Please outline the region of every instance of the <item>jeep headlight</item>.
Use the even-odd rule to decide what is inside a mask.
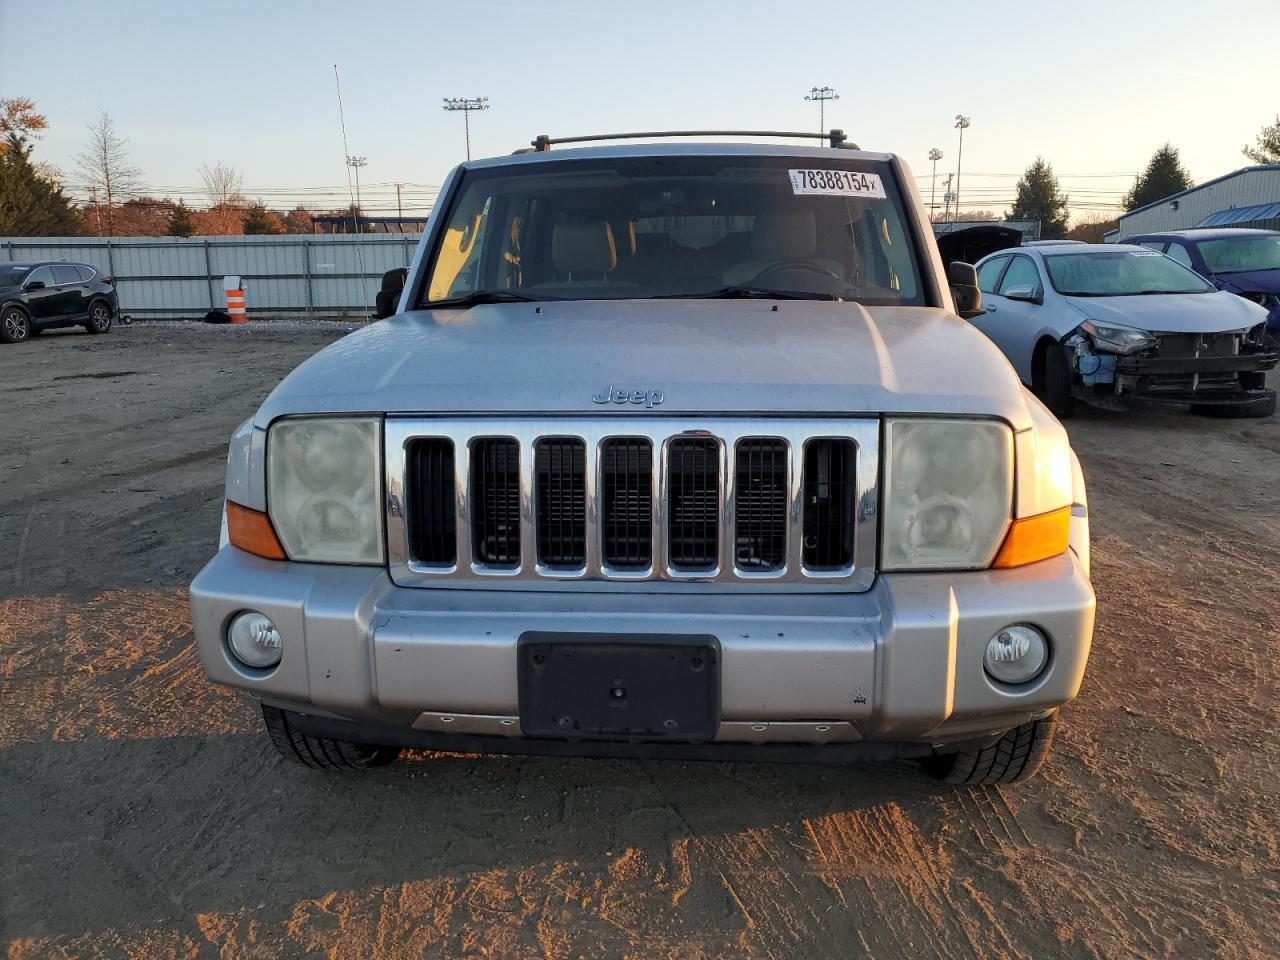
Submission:
[[[888,570],[979,569],[990,566],[1010,522],[1013,498],[1013,438],[1010,429],[1000,422],[975,420],[903,419],[887,419],[885,482],[882,518],[882,568]]]
[[[1080,329],[1087,332],[1096,350],[1123,355],[1128,355],[1157,345],[1158,339],[1150,333],[1144,330],[1117,325],[1103,324],[1090,319],[1080,325]]]
[[[384,560],[380,507],[381,476],[380,421],[375,418],[302,418],[281,420],[270,427],[267,449],[267,511],[288,557],[296,561],[354,564],[381,564]]]

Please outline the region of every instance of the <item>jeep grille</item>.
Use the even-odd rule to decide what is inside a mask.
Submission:
[[[789,585],[869,587],[874,569],[878,423],[873,420],[715,420],[599,416],[580,420],[507,421],[387,418],[388,552],[394,581],[407,586],[497,584],[512,578],[540,583],[638,581],[745,583],[759,578]]]

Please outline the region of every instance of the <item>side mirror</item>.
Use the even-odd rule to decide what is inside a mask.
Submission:
[[[959,261],[953,261],[948,268],[948,277],[957,313],[963,319],[969,319],[982,313],[982,300],[981,293],[977,285],[977,273],[973,265]]]
[[[398,268],[385,272],[382,278],[381,289],[376,296],[375,309],[375,319],[382,319],[393,315],[397,308],[399,300],[407,281],[407,268]]]
[[[24,284],[23,289],[29,291],[44,289],[46,286],[45,282],[37,280]]]
[[[1041,302],[1041,297],[1033,287],[1029,285],[1017,285],[1010,288],[1003,294],[1007,299],[1037,304]]]

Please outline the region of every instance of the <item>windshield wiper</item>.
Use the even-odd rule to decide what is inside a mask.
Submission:
[[[539,302],[555,298],[537,296],[511,291],[475,291],[470,293],[450,298],[426,302],[421,305],[423,309],[521,302]]]
[[[804,291],[793,291],[743,285],[731,285],[710,291],[660,295],[653,299],[771,299],[839,301],[841,298],[835,295]]]
[[[1211,291],[1207,289],[1199,290],[1146,290],[1140,291],[1140,295],[1162,295],[1185,294],[1206,293]]]

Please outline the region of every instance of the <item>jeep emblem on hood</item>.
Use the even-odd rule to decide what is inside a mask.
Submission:
[[[665,398],[662,391],[650,389],[636,389],[632,390],[616,389],[611,384],[591,398],[595,404],[605,404],[609,403],[642,405],[649,409],[662,404]]]

